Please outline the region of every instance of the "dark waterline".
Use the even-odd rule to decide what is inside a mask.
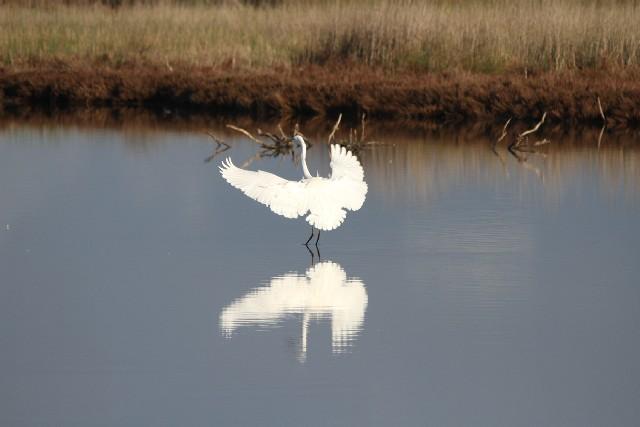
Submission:
[[[457,143],[449,137],[419,139],[385,137],[384,144],[360,153],[370,190],[363,209],[349,214],[343,227],[321,237],[322,262],[314,264],[301,243],[309,236],[307,223],[280,218],[227,185],[217,173],[217,161],[204,163],[213,149],[207,136],[196,132],[95,130],[70,127],[36,127],[13,124],[0,132],[0,425],[77,425],[458,425],[635,426],[640,416],[640,264],[640,150],[634,141],[610,140],[601,145],[558,141],[521,163],[501,149],[497,157],[486,143]],[[255,160],[251,165],[296,180],[302,175],[289,158]],[[239,164],[255,155],[255,144],[235,138],[228,154]],[[317,143],[310,151],[310,170],[328,173],[328,153]]]

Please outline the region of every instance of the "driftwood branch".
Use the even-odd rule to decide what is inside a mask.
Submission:
[[[493,147],[493,148],[495,152],[495,148],[507,135],[508,134],[507,129],[512,119],[511,117],[510,117],[505,124],[502,130],[502,133],[498,139],[494,142]]]
[[[597,145],[598,149],[600,148],[602,140],[605,130],[607,126],[607,120],[603,110],[603,108],[599,97],[597,97],[597,102],[599,109],[600,114],[602,119],[603,119],[603,124],[599,134]]]
[[[291,140],[285,133],[280,124],[277,127],[279,135],[275,133],[268,132],[258,128],[256,132],[258,136],[263,138],[262,140],[256,137],[247,130],[231,124],[227,124],[226,127],[242,134],[260,146],[259,152],[247,160],[242,167],[246,167],[254,161],[267,157],[273,158],[290,154],[295,161],[294,145]],[[294,135],[298,134],[304,137],[298,129],[297,123],[294,131]],[[309,142],[307,146],[312,146]]]
[[[508,134],[507,129],[512,119],[511,117],[510,117],[505,124],[503,128],[501,136],[499,137],[497,141],[498,143],[502,141],[506,136]]]
[[[249,131],[240,127],[228,123],[226,127],[243,135],[260,146],[257,153],[245,161],[242,167],[247,167],[254,161],[269,157],[273,158],[277,157],[290,155],[295,164],[297,161],[297,154],[291,137],[287,136],[281,125],[277,125],[277,131],[271,132],[264,131],[261,129],[256,129],[257,137]],[[361,131],[353,128],[349,130],[348,139],[338,139],[337,135],[343,115],[340,113],[327,140],[329,143],[334,142],[343,146],[355,153],[366,145],[375,144],[373,141],[367,142],[363,138],[366,133],[366,115],[363,114],[361,120]],[[210,161],[220,152],[225,151],[230,146],[210,133],[208,134],[213,140],[220,143],[216,148],[225,147],[212,155],[206,161]],[[292,132],[293,136],[299,135],[305,139],[308,149],[312,146],[311,142],[300,130],[299,124],[296,123]]]
[[[546,111],[540,120],[534,127],[519,134],[514,139],[507,147],[508,152],[515,158],[522,167],[535,173],[540,179],[544,180],[543,174],[540,168],[528,163],[528,155],[525,153],[542,154],[537,152],[536,147],[548,144],[552,141],[545,139],[530,143],[528,137],[539,130],[546,118]],[[497,149],[497,145],[507,137],[508,133],[508,127],[513,119],[509,118],[502,128],[502,133],[492,145],[492,150],[499,159],[506,173],[508,173],[506,166],[506,162]]]
[[[537,123],[535,127],[529,130],[523,132],[519,135],[518,139],[522,140],[522,139],[531,134],[536,132],[544,122],[546,117],[547,112],[545,112],[542,117],[540,121],[540,122]]]
[[[327,143],[330,144],[334,137],[337,130],[338,130],[342,117],[342,113],[340,113],[336,122],[334,125],[332,130],[328,137]]]
[[[226,127],[233,130],[238,132],[246,136],[253,141],[257,143],[262,145],[264,143],[263,142],[254,137],[251,133],[246,130],[239,127],[229,124],[227,124]]]
[[[515,140],[508,147],[509,151],[513,152],[514,150],[527,151],[530,144],[528,142],[528,136],[538,131],[544,122],[546,117],[546,111],[540,120],[534,127],[519,134]],[[546,140],[542,140],[530,145],[536,146],[545,144],[550,142]]]
[[[258,136],[263,136],[269,138],[273,143],[277,145],[279,144],[286,143],[286,137],[282,138],[279,137],[273,134],[268,132],[264,132],[260,129],[258,127],[257,132]],[[265,144],[263,143],[263,145],[267,145]]]
[[[281,125],[279,124],[278,123],[277,127],[281,137],[284,139],[285,138],[287,138],[283,130]]]
[[[340,114],[336,123],[329,137],[329,142],[334,141],[338,144],[346,148],[354,153],[356,153],[368,146],[376,144],[379,142],[366,140],[367,135],[366,130],[367,118],[366,114],[363,113],[361,117],[360,128],[357,127],[349,129],[347,135],[341,139],[336,137],[336,133],[338,129],[342,115]]]
[[[604,123],[606,124],[606,117],[604,113],[602,105],[600,99],[600,97],[597,97],[597,105],[598,103],[599,110],[601,117],[602,118]]]

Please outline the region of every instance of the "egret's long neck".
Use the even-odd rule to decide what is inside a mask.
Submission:
[[[301,144],[301,150],[302,148],[301,157],[302,165],[303,169],[303,173],[305,178],[310,178],[312,177],[308,169],[306,161],[306,145],[304,141],[302,139]]]

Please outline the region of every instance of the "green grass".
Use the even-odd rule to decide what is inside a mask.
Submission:
[[[431,71],[456,70],[491,73],[515,70],[619,69],[639,66],[640,56],[640,1],[607,2],[594,0],[525,0],[510,2],[505,0],[445,1],[424,2],[379,0],[280,2],[274,7],[256,7],[228,2],[188,1],[131,2],[132,6],[112,8],[97,2],[78,0],[69,6],[46,0],[34,1],[35,7],[20,6],[11,1],[0,2],[0,64],[17,68],[28,67],[51,61],[97,65],[153,64],[163,66],[221,66],[254,69],[278,66],[288,68],[301,65],[347,63],[391,69],[410,69]]]

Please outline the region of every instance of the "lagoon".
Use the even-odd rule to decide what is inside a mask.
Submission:
[[[255,155],[256,145],[245,139],[230,137],[231,149],[206,164],[213,148],[207,136],[197,130],[112,129],[15,123],[0,128],[0,424],[15,426],[54,425],[76,426],[325,425],[458,425],[633,426],[640,417],[640,263],[640,149],[633,140],[577,141],[554,140],[543,152],[521,163],[502,148],[496,156],[488,144],[441,136],[385,136],[380,143],[359,153],[370,189],[365,204],[336,231],[322,234],[319,260],[301,245],[309,234],[307,223],[280,218],[223,182],[216,165],[227,154],[239,164]],[[288,157],[258,159],[249,165],[295,180],[302,176],[298,166]],[[310,150],[309,169],[328,173],[327,148],[317,143]]]

